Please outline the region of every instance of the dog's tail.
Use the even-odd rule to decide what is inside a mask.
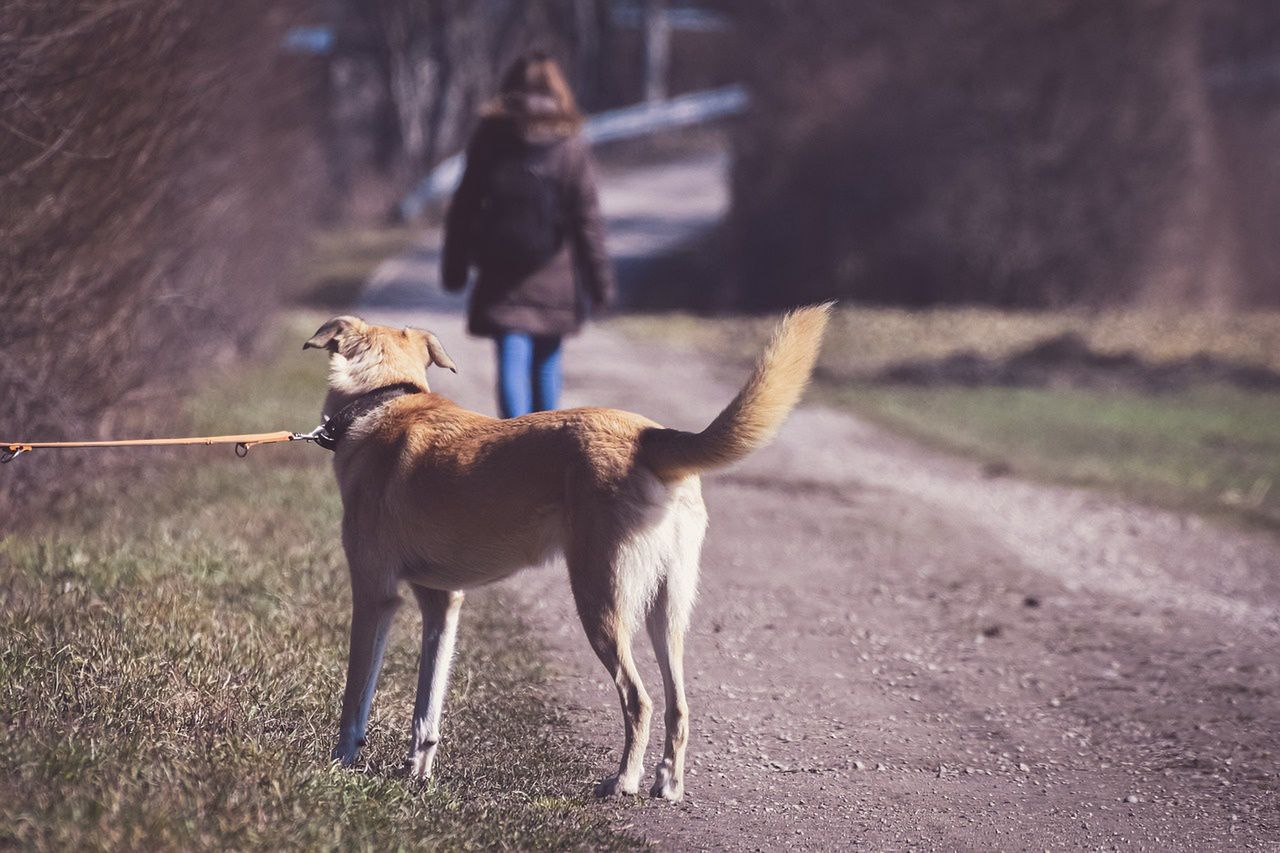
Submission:
[[[734,463],[769,442],[799,399],[811,376],[833,304],[828,303],[799,309],[787,315],[776,328],[765,351],[757,362],[752,374],[735,398],[706,429],[699,433],[668,429],[651,429],[642,436],[640,461],[664,480],[671,480]]]

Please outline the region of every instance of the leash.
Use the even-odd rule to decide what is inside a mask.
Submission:
[[[115,448],[122,447],[216,445],[233,444],[237,457],[244,458],[251,448],[261,445],[299,441],[312,442],[327,450],[333,451],[356,420],[390,401],[410,394],[423,393],[423,389],[411,383],[398,383],[372,390],[356,398],[309,433],[299,433],[284,431],[248,434],[169,438],[47,442],[0,442],[0,464],[7,464],[23,454],[43,449]]]
[[[244,458],[251,448],[261,445],[299,441],[319,442],[324,434],[323,424],[310,433],[297,433],[285,431],[248,434],[148,439],[131,439],[88,441],[37,442],[0,442],[0,464],[7,464],[23,454],[32,452],[38,449],[63,449],[96,448],[213,445],[233,444],[237,457]]]

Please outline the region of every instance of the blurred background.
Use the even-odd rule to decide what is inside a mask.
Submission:
[[[823,299],[916,312],[860,315],[824,376],[863,379],[894,367],[899,381],[1045,384],[997,360],[1050,340],[1031,360],[1068,362],[1067,384],[1097,384],[1098,358],[1128,357],[1125,387],[1202,377],[1259,390],[1275,383],[1280,267],[1280,6],[1269,0],[913,0],[760,0],[750,3],[619,0],[277,0],[271,3],[138,0],[81,4],[10,0],[0,8],[0,391],[3,431],[43,437],[116,433],[144,425],[196,366],[250,354],[279,306],[304,301],[348,305],[372,262],[405,246],[412,229],[387,224],[403,210],[430,224],[451,184],[415,191],[462,147],[504,64],[529,47],[546,48],[564,63],[585,111],[593,114],[693,93],[731,92],[740,98],[710,121],[600,145],[604,168],[711,163],[725,189],[701,224],[683,230],[640,270],[623,265],[625,305],[634,311],[757,312]],[[737,334],[663,323],[639,334],[716,335],[714,347]],[[0,495],[33,485],[17,475],[0,481]],[[901,330],[912,318],[932,318],[929,332]],[[1175,373],[1138,376],[1151,358]],[[920,313],[948,306],[972,308],[962,316]]]
[[[324,360],[298,347],[324,319],[346,312],[433,328],[463,369],[430,382],[468,407],[492,412],[491,342],[464,335],[460,301],[437,288],[441,214],[460,173],[458,155],[508,61],[532,47],[550,51],[567,69],[595,144],[609,251],[620,275],[621,307],[566,343],[567,401],[623,407],[687,429],[708,422],[735,390],[784,307],[839,299],[808,396],[771,448],[704,484],[713,515],[689,657],[694,718],[688,802],[674,809],[597,803],[588,794],[616,748],[616,696],[581,637],[558,571],[540,572],[469,594],[437,785],[410,785],[400,770],[417,657],[416,619],[401,617],[358,773],[328,767],[346,646],[348,581],[329,455],[305,446],[260,448],[242,462],[225,449],[31,453],[0,469],[0,849],[638,849],[655,840],[676,849],[923,849],[1260,849],[1280,838],[1280,573],[1280,0],[0,0],[0,442],[311,429],[324,392]]]

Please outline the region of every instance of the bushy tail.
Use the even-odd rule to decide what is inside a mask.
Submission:
[[[811,376],[834,302],[799,309],[787,315],[776,328],[767,347],[746,383],[735,398],[707,428],[699,433],[668,429],[653,429],[642,435],[640,461],[662,478],[668,480],[732,464],[768,443],[798,401]]]

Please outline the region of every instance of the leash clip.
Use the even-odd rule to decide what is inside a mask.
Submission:
[[[321,424],[308,433],[293,433],[289,441],[311,441],[316,442],[328,437],[325,431],[325,424]]]
[[[333,450],[336,444],[335,440],[327,431],[328,424],[331,419],[326,416],[323,423],[315,428],[310,433],[294,433],[291,437],[291,441],[297,440],[314,442],[319,446],[329,450]]]
[[[33,450],[30,446],[16,444],[9,445],[0,450],[0,464],[8,464],[22,454]]]

